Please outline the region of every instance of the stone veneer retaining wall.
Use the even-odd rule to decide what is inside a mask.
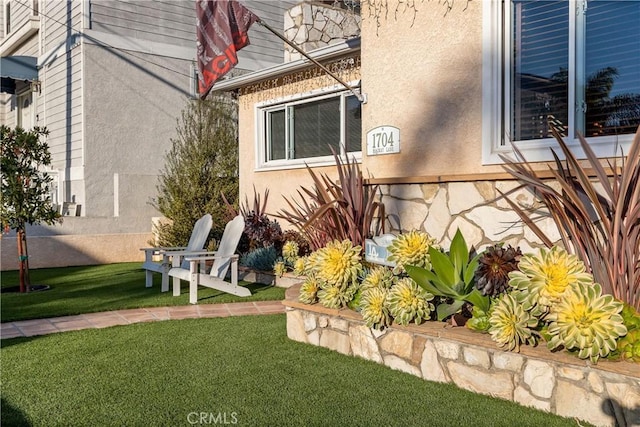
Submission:
[[[563,352],[551,353],[544,346],[538,347],[523,346],[520,353],[506,352],[498,348],[488,335],[474,332],[462,327],[452,327],[442,322],[427,322],[420,325],[394,326],[382,332],[366,327],[360,315],[353,311],[328,309],[319,305],[309,305],[298,302],[299,284],[287,289],[286,308],[288,338],[296,341],[325,347],[347,355],[358,356],[431,381],[453,383],[463,389],[509,400],[566,417],[573,417],[601,426],[640,426],[640,365],[626,362],[599,361],[596,366]]]
[[[386,231],[393,233],[405,232],[413,229],[424,230],[437,240],[440,245],[447,248],[457,229],[460,229],[468,245],[474,245],[477,249],[500,242],[504,242],[521,248],[523,253],[530,252],[535,248],[543,246],[542,241],[525,225],[521,221],[519,217],[509,206],[505,200],[495,200],[499,195],[498,191],[505,193],[517,187],[518,183],[514,181],[504,180],[500,181],[446,182],[441,183],[380,185],[381,200],[385,206],[387,218]],[[509,197],[524,208],[542,207],[527,190],[519,190]],[[554,222],[548,217],[536,223],[554,242],[561,238]]]

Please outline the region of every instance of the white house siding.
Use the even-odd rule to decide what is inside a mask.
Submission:
[[[18,2],[14,0],[5,0],[3,3],[3,16],[4,14],[6,5],[9,4],[10,10],[10,15],[11,31],[12,33],[17,30],[28,21],[32,13],[30,6],[31,4],[31,0]],[[4,23],[4,19],[2,20],[3,26],[3,34],[5,30]],[[29,6],[26,6],[21,3],[23,3]]]

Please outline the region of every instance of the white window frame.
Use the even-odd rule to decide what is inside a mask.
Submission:
[[[344,111],[346,104],[346,98],[354,94],[342,86],[337,85],[294,95],[279,98],[259,103],[255,107],[255,141],[256,169],[261,171],[287,169],[303,168],[307,166],[326,166],[335,165],[335,160],[332,155],[326,156],[296,159],[266,160],[267,155],[267,112],[276,111],[286,107],[331,98],[340,97],[340,106],[341,110],[340,121],[340,146],[342,159],[345,154],[345,141],[346,123]],[[362,151],[347,152],[350,160],[354,159],[358,163],[362,161]],[[352,87],[359,85],[359,81],[349,82]],[[359,144],[362,148],[362,139]]]
[[[488,0],[482,2],[483,12],[483,65],[482,69],[483,81],[482,117],[483,123],[482,131],[483,149],[482,156],[483,164],[503,164],[500,153],[514,158],[509,131],[510,114],[509,109],[509,70],[511,58],[505,53],[509,51],[511,37],[509,33],[511,0]],[[569,0],[570,7],[569,16],[569,80],[575,83],[570,85],[568,104],[575,106],[569,110],[568,136],[564,140],[579,158],[586,158],[575,135],[575,123],[576,111],[579,103],[576,99],[575,90],[576,83],[576,69],[578,62],[575,35],[576,27],[579,23],[578,10],[584,7],[586,0]],[[621,151],[627,153],[634,136],[630,134],[586,138],[591,148],[599,157],[610,157],[619,155]],[[549,161],[553,159],[550,147],[563,159],[562,153],[553,138],[515,142],[527,161]]]

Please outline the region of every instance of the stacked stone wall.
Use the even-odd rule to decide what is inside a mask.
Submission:
[[[463,389],[508,400],[563,416],[586,421],[598,426],[640,426],[640,365],[626,362],[611,362],[603,359],[594,365],[566,353],[552,353],[544,347],[522,347],[520,354],[500,350],[488,335],[474,332],[462,327],[452,327],[442,322],[427,322],[421,325],[394,326],[382,332],[367,327],[359,314],[350,310],[333,310],[317,305],[308,305],[297,302],[299,284],[287,290],[287,334],[290,339],[335,350],[343,354],[367,359],[430,381],[453,383]]]
[[[544,245],[542,241],[527,227],[504,199],[500,199],[500,194],[508,193],[519,187],[516,181],[498,181],[455,182],[439,183],[379,185],[380,195],[386,211],[386,231],[397,234],[415,229],[425,231],[438,241],[443,247],[447,248],[457,229],[461,231],[468,245],[474,245],[477,249],[500,242],[508,243],[515,247],[519,246],[524,254]],[[534,216],[538,217],[545,212],[542,206],[528,190],[519,189],[508,196],[524,209],[536,210]],[[560,237],[557,228],[550,217],[540,219],[536,223],[552,241],[558,241]]]

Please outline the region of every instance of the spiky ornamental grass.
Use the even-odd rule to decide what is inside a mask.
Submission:
[[[337,286],[345,288],[357,282],[358,276],[362,272],[361,255],[362,250],[361,246],[353,246],[350,240],[339,241],[335,240],[313,253],[311,259],[313,271],[321,282],[325,282],[329,286]]]
[[[298,258],[299,248],[297,242],[293,241],[287,241],[282,248],[282,255],[285,262],[293,265]]]
[[[509,272],[517,270],[519,260],[523,254],[519,248],[513,248],[510,244],[505,248],[501,244],[497,244],[486,249],[478,259],[478,267],[475,273],[476,288],[480,290],[482,294],[495,297],[505,292],[510,289],[509,282]]]
[[[360,287],[361,291],[364,292],[370,289],[377,288],[384,289],[388,289],[394,284],[396,277],[390,269],[381,265],[377,265],[369,270],[363,280]]]
[[[404,265],[411,265],[427,269],[431,268],[429,253],[429,247],[435,246],[436,242],[430,235],[425,232],[416,230],[398,235],[387,248],[389,254],[387,260],[396,262],[395,273],[400,273],[404,272]]]
[[[318,291],[320,290],[320,286],[318,280],[314,276],[310,275],[311,276],[307,276],[300,289],[299,301],[308,304],[315,304],[318,300]]]
[[[497,301],[492,309],[489,319],[489,333],[494,341],[502,348],[506,348],[507,350],[519,352],[520,344],[528,344],[535,345],[536,341],[536,337],[533,332],[538,323],[538,319],[525,310],[512,294],[503,294]]]
[[[389,309],[387,300],[388,292],[387,288],[379,287],[372,287],[362,293],[361,299],[358,307],[366,325],[375,329],[382,330],[391,324],[392,320]]]
[[[413,279],[405,277],[400,279],[389,291],[388,296],[388,303],[390,312],[393,317],[395,322],[401,325],[408,325],[413,319],[417,325],[424,320],[429,319],[431,313],[435,308],[433,304],[428,301],[434,300],[434,295],[419,287]]]
[[[576,256],[570,254],[558,246],[554,246],[550,251],[542,247],[537,254],[526,254],[519,260],[518,271],[509,272],[510,279],[509,283],[516,291],[516,295],[526,311],[530,310],[534,316],[540,317],[548,313],[551,306],[560,301],[564,293],[575,283],[581,283],[587,285],[593,284],[593,276],[586,272],[584,263]]]
[[[561,347],[578,351],[578,357],[584,359],[588,358],[595,364],[599,357],[605,357],[611,352],[615,350],[617,345],[616,340],[628,333],[620,313],[623,308],[623,304],[611,295],[602,295],[601,286],[596,283],[591,285],[578,282],[571,286],[560,301],[553,305],[547,319],[550,323],[548,329],[551,338],[548,343],[548,348],[552,350]]]

